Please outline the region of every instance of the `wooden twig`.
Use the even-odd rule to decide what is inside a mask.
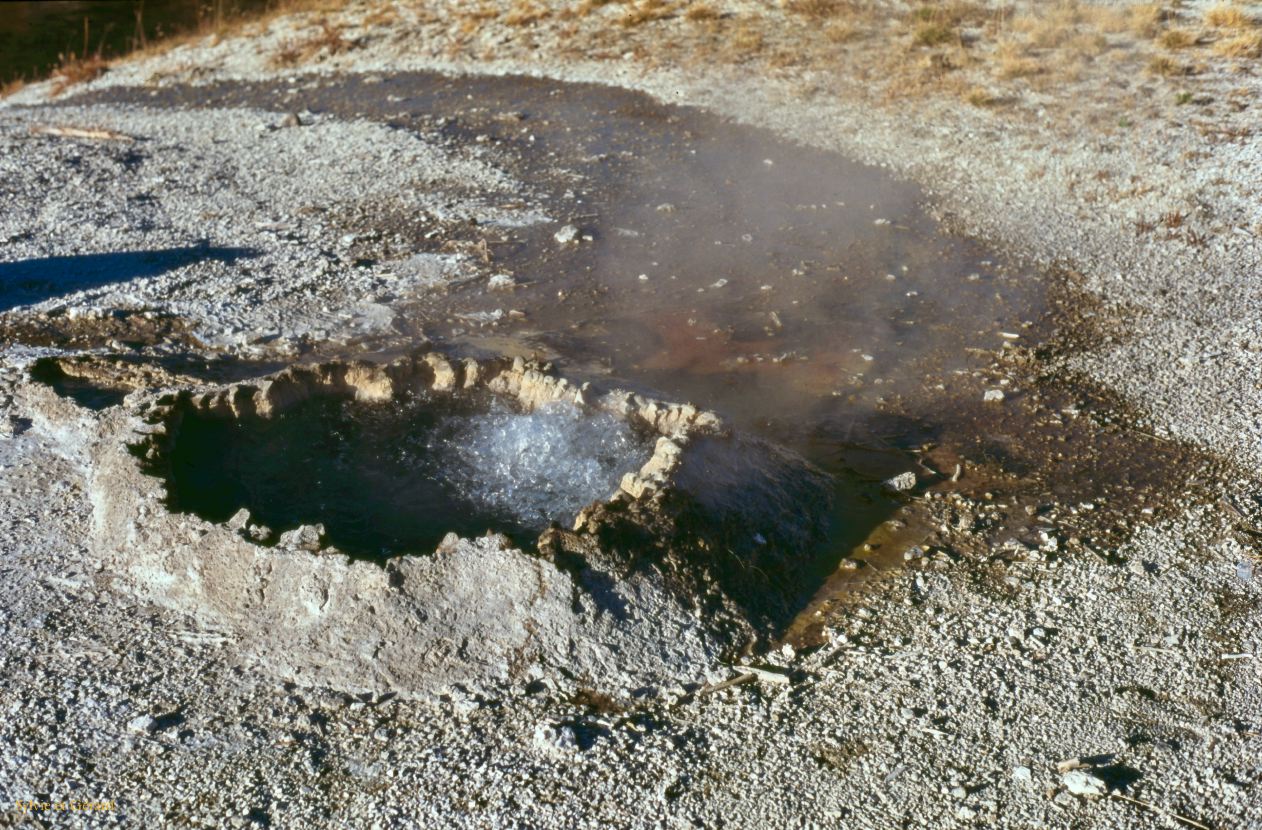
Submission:
[[[1243,520],[1247,522],[1251,521],[1249,516],[1248,516],[1236,505],[1232,499],[1226,496],[1220,497],[1220,501],[1239,516]]]
[[[1137,805],[1158,813],[1166,815],[1182,823],[1200,830],[1214,830],[1209,826],[1194,820],[1157,805],[1115,792],[1109,794],[1115,798]]]
[[[733,678],[711,685],[709,685],[697,691],[696,697],[703,697],[725,689],[729,688],[756,680],[756,676],[752,673],[743,673]]]
[[[98,140],[110,140],[130,142],[136,140],[131,136],[114,131],[101,128],[85,128],[69,126],[49,125],[35,125],[30,128],[31,133],[38,135],[46,135],[65,138],[74,138]]]

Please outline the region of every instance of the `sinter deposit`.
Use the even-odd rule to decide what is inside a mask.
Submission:
[[[715,659],[770,637],[811,594],[809,558],[820,539],[819,513],[829,506],[828,478],[789,453],[735,436],[711,413],[622,391],[578,387],[520,359],[453,362],[433,351],[383,364],[338,362],[293,367],[252,382],[216,388],[143,393],[105,415],[96,463],[97,541],[134,591],[148,599],[204,617],[240,638],[247,649],[279,676],[351,690],[382,689],[418,697],[446,694],[453,686],[489,690],[543,673],[624,695],[684,676],[704,679],[719,669]],[[460,491],[488,508],[521,510],[520,527],[545,526],[579,512],[571,530],[553,523],[536,542],[495,533],[471,539],[449,532],[435,548],[416,546],[386,560],[349,558],[332,533],[355,489],[374,487],[362,449],[347,450],[347,442],[373,448],[344,421],[324,439],[317,420],[298,419],[296,433],[271,433],[314,406],[387,413],[397,400],[414,419],[432,411],[447,445],[434,450],[465,453]],[[308,457],[295,473],[310,472],[303,492],[324,493],[322,479],[351,476],[339,500],[308,499],[297,527],[269,527],[254,511],[271,505],[265,498],[225,516],[234,503],[205,518],[187,511],[187,480],[233,456],[243,441],[254,459],[273,437]],[[743,456],[758,505],[698,498],[694,463],[731,475]],[[252,478],[268,476],[283,459],[263,455],[267,463],[216,468],[215,492],[250,491]],[[520,481],[539,481],[551,471],[552,483],[537,502],[508,501]],[[392,446],[391,430],[416,421],[396,420],[361,430]],[[457,507],[440,507],[429,521],[468,526]],[[218,423],[217,444],[206,443],[207,430]],[[531,455],[538,437],[551,455]],[[364,507],[375,510],[379,498],[370,492]]]

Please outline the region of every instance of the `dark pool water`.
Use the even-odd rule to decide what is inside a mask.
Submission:
[[[436,429],[440,412],[430,407],[415,407],[403,415],[388,406],[373,406],[326,398],[314,398],[273,419],[226,420],[190,413],[183,418],[170,457],[170,499],[175,508],[194,511],[213,521],[225,521],[244,506],[251,512],[252,522],[278,533],[305,524],[324,523],[329,542],[352,554],[376,556],[407,547],[431,551],[447,531],[478,536],[489,529],[520,535],[522,528],[504,516],[471,516],[471,507],[445,479],[434,477],[426,445]],[[454,401],[445,410],[452,415],[463,410]]]
[[[525,414],[486,394],[463,393],[455,396],[426,396],[401,402],[371,403],[316,397],[271,418],[226,419],[190,412],[184,415],[169,457],[170,506],[224,522],[244,506],[255,524],[267,526],[275,535],[303,524],[323,523],[328,542],[352,555],[373,557],[432,551],[449,531],[473,538],[494,530],[528,546],[553,520],[569,524],[584,506],[613,494],[623,474],[638,469],[651,455],[652,441],[607,413],[582,414],[569,404],[557,404]]]

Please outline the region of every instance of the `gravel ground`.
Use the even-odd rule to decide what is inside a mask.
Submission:
[[[1100,506],[1071,499],[1033,506],[935,491],[917,499],[936,535],[829,618],[818,649],[777,651],[730,670],[734,685],[715,687],[712,664],[640,698],[612,697],[544,679],[486,694],[415,700],[388,689],[359,695],[283,682],[225,634],[191,617],[128,598],[91,544],[96,501],[91,464],[101,418],[30,383],[23,368],[50,345],[8,347],[2,401],[11,437],[0,441],[3,662],[0,789],[14,806],[5,820],[57,826],[435,826],[1249,827],[1262,825],[1262,587],[1258,582],[1256,464],[1262,454],[1255,352],[1262,340],[1254,300],[1259,261],[1258,147],[1248,106],[1193,115],[1166,100],[1173,81],[1137,77],[1105,87],[1091,70],[1059,91],[1028,89],[1010,110],[982,109],[939,95],[875,106],[851,76],[825,77],[800,63],[769,71],[760,58],[672,66],[669,48],[647,56],[645,44],[691,45],[684,20],[605,32],[597,47],[577,50],[559,18],[525,29],[490,20],[468,34],[458,17],[400,8],[396,20],[362,23],[365,9],[350,7],[346,32],[358,45],[312,70],[377,73],[403,68],[533,74],[623,84],[875,163],[924,186],[945,222],[1047,267],[1078,304],[1081,329],[1060,333],[1076,346],[1039,371],[1081,375],[1131,400],[1139,424],[1159,437],[1187,439],[1224,460],[1215,501],[1174,492],[1157,520],[1136,512],[1125,541],[1102,550],[1081,543],[1079,528]],[[481,143],[455,152],[448,142],[364,122],[316,119],[302,130],[284,126],[284,113],[235,110],[200,112],[70,104],[49,109],[37,84],[0,107],[6,320],[116,320],[119,308],[178,316],[200,349],[265,360],[416,335],[398,315],[399,301],[477,272],[477,262],[455,254],[357,264],[339,220],[299,212],[315,203],[340,216],[366,201],[393,200],[435,222],[534,224],[549,214]],[[315,24],[301,15],[248,38],[190,45],[114,69],[90,86],[230,78],[300,83],[297,69],[274,70],[269,57]],[[13,263],[107,253],[121,249],[167,253],[83,263],[91,285],[49,285]],[[1223,101],[1256,98],[1257,76],[1220,68],[1201,73],[1196,89]],[[31,124],[84,123],[147,139],[134,143],[29,136]],[[102,811],[22,809],[21,803],[108,802]],[[1177,234],[1136,228],[1171,211],[1184,211]],[[1088,116],[1112,108],[1134,113],[1131,128]],[[1024,535],[1010,536],[1003,519],[1028,512]],[[177,348],[161,338],[142,347],[158,357]],[[117,349],[118,327],[89,347]]]

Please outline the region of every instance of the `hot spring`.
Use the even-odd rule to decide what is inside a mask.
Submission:
[[[502,532],[519,543],[529,542],[554,521],[569,526],[582,508],[615,492],[622,474],[639,469],[652,454],[651,440],[623,420],[605,412],[588,413],[568,402],[550,402],[528,413],[491,394],[466,392],[457,394],[419,394],[397,401],[376,404],[317,395],[271,418],[223,419],[195,412],[185,414],[170,454],[169,490],[172,506],[220,523],[246,507],[254,524],[267,527],[269,540],[301,524],[323,523],[328,543],[355,556],[379,556],[432,550],[449,531],[472,537],[490,531]]]

